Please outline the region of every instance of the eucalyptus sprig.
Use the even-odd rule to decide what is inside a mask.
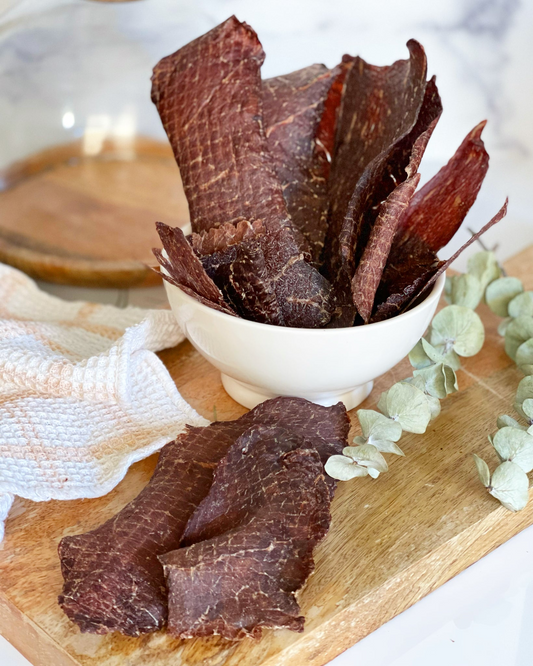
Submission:
[[[460,358],[476,355],[483,346],[485,334],[481,320],[474,310],[483,300],[503,320],[498,330],[505,338],[505,350],[527,376],[519,384],[514,407],[522,421],[506,415],[499,417],[497,434],[489,439],[502,463],[491,473],[485,461],[474,455],[479,477],[489,493],[513,512],[522,509],[527,504],[529,484],[527,473],[533,469],[533,292],[525,291],[520,279],[504,275],[492,251],[482,251],[469,258],[467,273],[447,278],[445,294],[449,304],[435,316],[428,332],[410,352],[409,359],[413,369],[412,376],[398,382],[380,396],[377,407],[379,411],[363,409],[356,411],[363,435],[354,438],[354,446],[345,447],[342,454],[330,457],[326,463],[326,472],[335,479],[346,480],[361,476],[376,478],[388,468],[383,452],[404,456],[398,444],[403,432],[424,433],[430,421],[440,414],[440,400],[458,390],[456,371],[461,367]]]

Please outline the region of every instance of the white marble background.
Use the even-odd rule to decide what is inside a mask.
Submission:
[[[406,56],[405,42],[414,36],[427,48],[430,74],[436,73],[445,111],[429,145],[421,173],[425,179],[449,158],[467,132],[483,118],[489,120],[484,136],[492,165],[481,193],[468,219],[468,226],[478,229],[499,207],[507,194],[511,200],[505,235],[499,240],[502,258],[533,242],[533,225],[528,195],[533,177],[533,0],[143,0],[108,4],[86,0],[0,0],[0,167],[40,148],[92,132],[125,135],[135,131],[163,137],[157,113],[149,101],[150,71],[158,59],[234,14],[256,28],[267,54],[263,71],[266,78],[320,61],[333,67],[344,53],[358,54],[374,64],[384,65]],[[446,256],[469,236],[465,229],[442,255]],[[489,234],[486,242],[493,245],[496,231]]]
[[[333,67],[344,52],[359,55],[380,66],[406,56],[405,41],[414,36],[427,48],[430,74],[436,73],[445,109],[421,167],[425,179],[450,157],[467,132],[484,117],[490,121],[483,135],[492,160],[489,174],[466,224],[478,229],[510,195],[509,218],[488,234],[487,244],[499,244],[498,254],[504,258],[533,242],[533,217],[530,200],[533,178],[533,0],[149,0],[107,5],[89,0],[0,0],[0,167],[51,142],[65,141],[82,134],[88,126],[118,134],[136,130],[162,137],[157,115],[149,102],[149,71],[159,58],[206,31],[233,13],[256,28],[267,54],[263,76],[277,75],[319,61]],[[531,640],[533,527],[529,529],[340,656],[334,664],[368,666],[532,666],[533,644]],[[0,638],[0,665],[25,666],[27,662]],[[469,235],[464,229],[443,253],[445,257]],[[142,299],[137,293],[136,302],[145,305],[156,295],[145,290]],[[68,111],[75,117],[72,127],[62,127],[62,120]],[[112,301],[118,296],[107,291],[106,300]],[[91,298],[90,292],[77,293],[77,297]]]

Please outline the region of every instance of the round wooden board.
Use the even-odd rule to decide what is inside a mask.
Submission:
[[[85,155],[82,141],[53,148],[35,155],[0,174],[0,261],[15,266],[35,278],[51,282],[80,286],[120,288],[150,286],[160,283],[160,278],[147,267],[156,263],[150,249],[161,245],[155,229],[155,221],[160,220],[174,226],[185,226],[190,219],[178,169],[168,145],[148,139],[138,138],[125,144],[105,141],[96,156]]]

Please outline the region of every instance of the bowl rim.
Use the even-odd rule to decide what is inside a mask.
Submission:
[[[332,328],[313,328],[280,326],[248,320],[221,312],[201,303],[175,285],[163,280],[165,289],[177,289],[183,298],[199,308],[208,311],[211,316],[225,320],[230,320],[238,326],[242,326],[254,329],[258,327],[263,330],[270,329],[289,335],[300,335],[304,332],[311,335],[346,335],[346,332],[356,332],[370,329],[375,330],[379,327],[393,326],[395,322],[416,316],[418,311],[431,305],[435,300],[440,298],[446,279],[446,271],[444,271],[435,282],[433,288],[425,299],[415,307],[401,314],[382,321],[359,326]],[[160,269],[165,272],[163,268]]]

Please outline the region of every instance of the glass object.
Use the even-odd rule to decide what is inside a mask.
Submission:
[[[158,219],[174,225],[187,225],[188,213],[176,165],[156,110],[150,99],[150,72],[158,60],[211,27],[203,16],[187,8],[188,3],[172,0],[18,0],[0,16],[0,261],[10,263],[43,280],[90,286],[125,286],[150,284],[159,279],[142,262],[153,263],[150,248],[158,243],[153,223]]]

